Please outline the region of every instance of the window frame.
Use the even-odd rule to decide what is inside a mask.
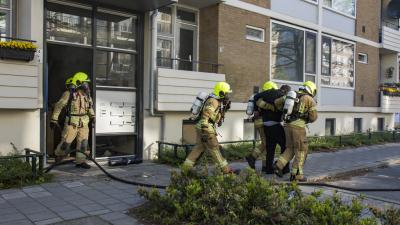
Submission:
[[[318,5],[319,4],[319,0],[314,0],[316,1],[310,0],[302,0],[305,2],[312,3],[310,4]]]
[[[13,37],[14,35],[14,23],[13,23],[15,19],[14,17],[14,13],[15,15],[17,14],[13,11],[15,10],[14,7],[15,7],[14,0],[9,0],[9,4],[8,6],[4,5],[0,5],[0,10],[5,12],[7,13],[8,21],[6,21],[6,30],[5,37]]]
[[[350,41],[346,39],[336,37],[336,36],[331,35],[324,33],[322,33],[321,37],[321,41],[323,37],[327,37],[331,39],[331,43],[330,60],[330,65],[332,62],[332,46],[333,40],[335,40],[345,42],[351,44],[353,44],[354,48],[353,55],[354,62],[353,63],[354,79],[353,83],[353,87],[343,87],[331,85],[322,84],[322,81],[321,83],[321,87],[335,88],[340,89],[355,90],[356,84],[356,57],[355,59],[356,53],[356,48],[357,50],[356,42]],[[330,66],[330,75],[322,75],[322,40],[321,42],[321,46],[319,46],[321,49],[321,74],[319,77],[320,80],[323,77],[331,77],[332,70],[332,66]]]
[[[270,47],[269,55],[270,59],[269,60],[269,80],[277,82],[282,83],[297,85],[302,85],[304,81],[305,83],[306,77],[307,75],[310,76],[310,75],[315,77],[315,81],[317,78],[317,70],[318,68],[316,67],[316,74],[309,74],[305,72],[305,63],[306,51],[305,53],[306,47],[306,34],[307,32],[316,34],[316,53],[317,53],[318,43],[317,44],[318,36],[318,32],[313,30],[287,23],[280,21],[274,20],[270,20],[270,40],[269,49]],[[272,24],[274,23],[285,26],[303,31],[304,36],[303,37],[303,81],[293,81],[277,79],[273,78],[272,73]],[[317,59],[318,60],[317,54],[316,55],[316,59],[315,60],[316,66],[318,65]]]
[[[354,15],[348,14],[345,13],[324,4],[323,0],[321,0],[322,2],[322,6],[323,8],[331,11],[341,15],[344,16],[354,19],[357,19],[357,0],[354,0]],[[331,1],[336,1],[334,0],[333,0]]]
[[[249,25],[246,25],[245,36],[246,40],[254,41],[256,42],[265,43],[265,29],[263,28],[253,26]],[[247,35],[247,29],[251,29],[259,31],[263,32],[262,33],[262,39],[260,39],[253,37]]]
[[[330,135],[329,136],[335,136],[336,134],[336,118],[325,118],[325,136],[328,136],[326,133],[327,123],[327,121],[332,121],[333,123],[332,122],[333,127],[330,127],[330,131],[332,131],[334,132]]]
[[[358,53],[358,56],[357,61],[360,63],[364,64],[368,64],[368,54],[366,53],[360,53],[362,52]],[[360,55],[365,57],[366,61],[363,61],[359,60],[359,57]]]

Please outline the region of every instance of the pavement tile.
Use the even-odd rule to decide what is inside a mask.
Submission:
[[[78,209],[73,211],[61,212],[57,213],[59,216],[65,220],[69,220],[85,217],[88,215],[82,211]]]
[[[15,191],[17,192],[13,192],[5,194],[2,195],[2,198],[6,200],[21,198],[26,197],[28,196],[23,192],[21,191]]]
[[[0,197],[0,204],[2,204],[6,202],[3,198]]]
[[[26,219],[26,217],[22,214],[18,212],[17,213],[5,214],[0,216],[0,223],[7,223],[11,221],[16,221]]]
[[[68,188],[73,188],[83,186],[85,185],[83,183],[78,181],[73,181],[75,182],[66,182],[62,183],[63,185],[64,186]]]
[[[114,204],[121,203],[121,200],[116,199],[112,198],[107,198],[105,199],[98,199],[97,201],[98,203],[106,206],[109,205]]]
[[[53,218],[45,220],[35,222],[35,225],[45,225],[52,224],[63,221],[61,218],[57,217]]]
[[[93,215],[102,215],[108,213],[109,213],[112,211],[108,209],[102,209],[104,210],[100,210],[88,212],[88,214]]]
[[[4,223],[0,223],[0,225],[32,225],[34,224],[30,221],[26,219],[24,220],[11,221]]]
[[[44,191],[42,192],[37,192],[29,193],[28,195],[33,198],[40,198],[49,196],[53,196],[52,195],[50,192]]]
[[[57,213],[59,213],[71,211],[76,211],[80,209],[76,207],[67,203],[63,204],[65,205],[62,205],[51,207],[51,210]]]
[[[123,218],[125,219],[121,219],[113,221],[108,221],[110,222],[114,225],[139,225],[138,221],[132,218]]]
[[[8,208],[4,208],[0,209],[0,217],[2,217],[2,215],[12,214],[19,213],[19,211],[15,208],[12,206],[10,204]]]
[[[40,192],[45,191],[43,187],[37,186],[29,186],[31,187],[26,187],[22,188],[23,192],[28,193],[26,194],[31,193]]]
[[[128,209],[131,207],[127,204],[123,203],[117,203],[119,204],[114,204],[106,206],[109,209],[113,211],[123,211]]]
[[[49,210],[44,211],[38,212],[37,212],[30,214],[25,215],[32,221],[37,222],[52,219],[58,217],[54,213]]]
[[[120,212],[110,212],[112,213],[108,213],[106,214],[100,215],[101,218],[108,221],[112,221],[121,219],[129,217],[125,214]]]
[[[98,204],[90,204],[86,205],[81,205],[77,207],[79,208],[85,212],[90,212],[94,211],[103,210],[105,209],[102,205]]]
[[[93,201],[89,199],[88,199],[81,197],[83,198],[77,199],[66,199],[66,201],[73,205],[77,206],[84,205],[92,204],[96,204],[97,203]]]

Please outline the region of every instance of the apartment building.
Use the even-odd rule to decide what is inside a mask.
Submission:
[[[38,47],[34,60],[26,62],[5,59],[0,61],[0,153],[5,154],[11,150],[10,141],[21,148],[28,147],[41,150],[51,156],[61,132],[49,129],[49,119],[54,104],[64,90],[64,81],[76,71],[88,72],[93,82],[91,87],[95,105],[97,125],[92,130],[90,140],[94,156],[99,159],[121,155],[136,155],[144,159],[155,158],[157,150],[157,141],[178,142],[191,142],[192,125],[188,120],[191,103],[198,92],[211,90],[215,82],[225,80],[232,85],[232,108],[219,132],[221,140],[254,139],[253,124],[246,122],[245,110],[248,97],[267,80],[272,80],[280,84],[289,84],[295,89],[306,80],[313,80],[318,86],[317,102],[320,116],[317,122],[309,126],[309,135],[326,135],[389,129],[393,129],[396,112],[400,112],[400,97],[382,95],[379,84],[399,82],[399,64],[400,40],[399,19],[392,18],[387,10],[390,0],[224,0],[150,0],[137,1],[119,0],[0,0],[0,29],[2,42],[7,37],[33,40]]]

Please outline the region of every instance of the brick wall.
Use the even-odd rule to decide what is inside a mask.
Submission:
[[[380,17],[381,9],[381,1],[375,0],[357,0],[357,8],[356,31],[356,35],[373,41],[378,42],[379,40]],[[365,30],[363,32],[363,26]]]
[[[359,43],[357,43],[356,52],[356,77],[355,100],[355,106],[372,107],[379,107],[379,97],[378,93],[379,79],[379,49],[374,47]],[[358,62],[358,53],[363,53],[368,54],[368,64],[365,64]]]
[[[248,97],[252,94],[254,86],[261,86],[269,77],[269,21],[269,17],[253,13],[226,5],[222,4],[219,7],[219,27],[218,31],[219,35],[219,53],[218,55],[219,63],[224,64],[224,71],[227,81],[231,84],[233,91],[232,97],[234,101],[241,102],[247,102]],[[252,41],[246,39],[246,25],[249,25],[265,29],[265,42],[263,43]]]
[[[244,2],[250,3],[258,6],[266,8],[270,8],[271,2],[270,4],[270,0],[241,0]]]
[[[200,16],[199,39],[199,60],[205,62],[218,63],[218,5],[214,5],[205,8],[201,8],[199,18]],[[200,64],[200,72],[214,72],[209,64]],[[223,72],[222,70],[218,72]]]

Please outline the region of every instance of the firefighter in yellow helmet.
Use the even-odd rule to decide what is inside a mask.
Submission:
[[[218,82],[215,86],[213,91],[205,101],[202,110],[200,114],[199,120],[195,126],[197,135],[196,145],[187,157],[183,164],[184,167],[189,168],[193,168],[197,160],[204,151],[208,151],[214,160],[224,173],[232,173],[233,171],[228,165],[227,161],[221,154],[219,148],[219,144],[217,138],[216,125],[221,126],[223,121],[224,113],[229,109],[230,105],[228,94],[232,92],[229,84],[225,82]]]
[[[245,157],[249,165],[252,169],[255,169],[255,163],[257,158],[263,154],[265,154],[266,145],[265,138],[263,122],[263,119],[260,110],[260,108],[256,107],[255,106],[254,115],[254,126],[256,130],[257,130],[261,140],[261,144],[259,148],[254,149],[252,153]],[[263,84],[261,93],[271,90],[275,90],[279,88],[278,87],[277,84],[271,81],[268,81]],[[265,173],[266,171],[266,162],[264,159],[262,162],[262,169]],[[253,98],[255,99],[259,94],[258,94]]]
[[[304,164],[307,156],[308,146],[306,135],[306,124],[311,123],[317,120],[317,110],[316,103],[313,98],[316,96],[317,90],[316,85],[310,81],[306,81],[296,94],[297,101],[294,105],[292,113],[287,118],[285,122],[286,145],[287,147],[283,154],[277,160],[274,165],[274,171],[280,178],[283,174],[282,170],[292,159],[294,157],[290,179],[292,181],[307,181],[307,179],[304,175],[303,170]],[[283,110],[285,103],[285,97],[275,100],[275,106],[279,109]]]
[[[62,134],[62,139],[55,150],[56,160],[59,161],[65,156],[65,151],[69,149],[72,142],[76,137],[76,150],[77,148],[76,157],[76,167],[81,168],[88,169],[91,167],[86,162],[86,157],[80,152],[86,152],[88,148],[89,124],[90,120],[94,123],[95,116],[93,108],[93,102],[90,93],[89,84],[90,80],[87,74],[83,72],[78,72],[73,76],[72,80],[66,80],[70,87],[75,87],[74,91],[69,90],[65,91],[60,99],[55,105],[51,118],[50,126],[53,128],[58,125],[58,118],[63,108],[67,106],[67,110],[64,127]]]

